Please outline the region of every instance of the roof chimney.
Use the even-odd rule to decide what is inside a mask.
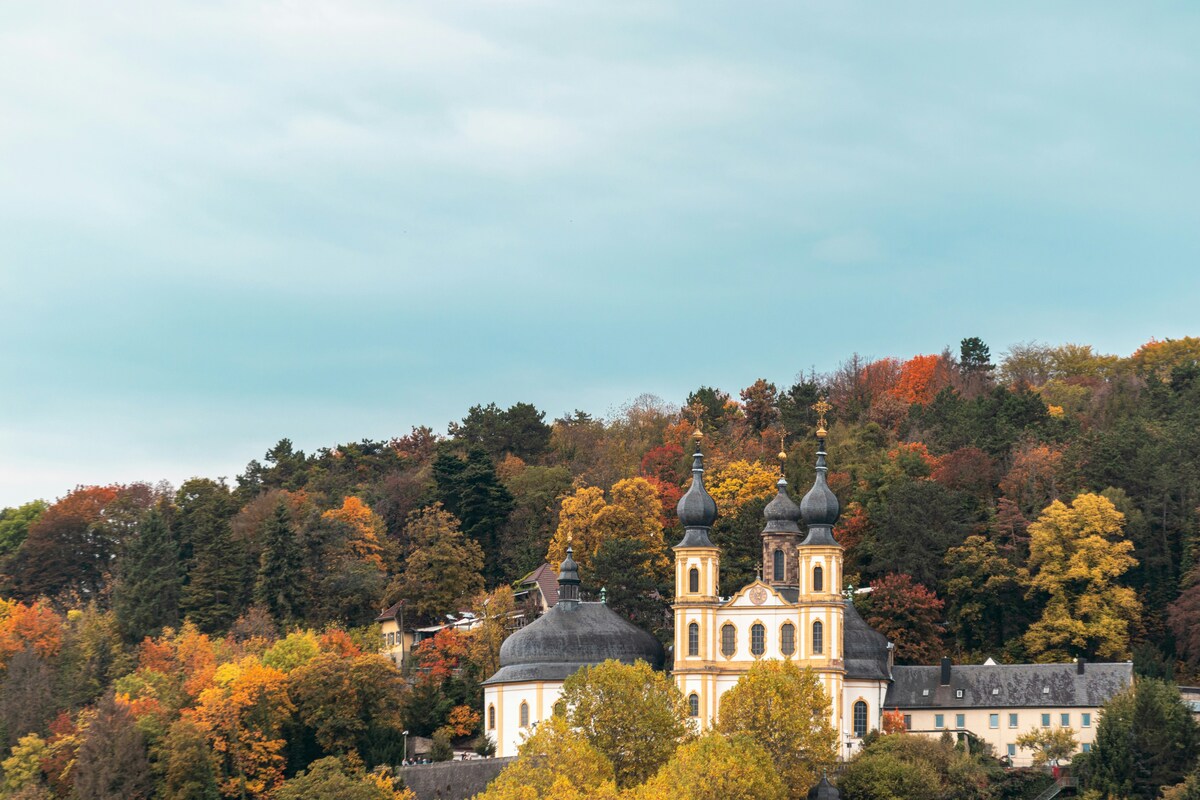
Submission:
[[[1081,657],[1076,659],[1077,673],[1079,675],[1085,674],[1085,668],[1086,660]]]
[[[949,686],[951,682],[951,673],[952,669],[951,664],[951,660],[948,656],[941,659],[940,678],[940,685],[945,686]]]

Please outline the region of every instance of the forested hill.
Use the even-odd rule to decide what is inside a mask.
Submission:
[[[1141,672],[1193,678],[1200,667],[1200,571],[1195,569],[1200,528],[1200,338],[1149,342],[1128,357],[1100,355],[1087,346],[1015,345],[997,359],[979,339],[964,339],[956,352],[874,360],[852,357],[832,374],[801,376],[792,386],[759,381],[734,393],[702,385],[685,398],[641,397],[607,420],[578,411],[551,421],[530,404],[476,406],[443,437],[423,426],[388,441],[361,441],[305,454],[284,439],[229,484],[202,477],[174,487],[142,484],[80,487],[52,504],[38,500],[0,512],[0,667],[4,672],[0,714],[6,745],[31,731],[52,744],[74,735],[81,714],[114,687],[152,744],[184,759],[189,746],[219,748],[240,686],[261,702],[273,692],[286,713],[242,765],[223,762],[223,788],[253,772],[270,786],[318,756],[354,750],[368,766],[387,758],[384,731],[474,730],[478,681],[494,666],[496,642],[446,645],[424,669],[439,681],[412,689],[388,720],[365,717],[329,728],[325,680],[373,693],[393,680],[380,674],[371,623],[380,610],[403,599],[410,624],[439,620],[451,612],[512,604],[507,587],[572,542],[588,592],[605,587],[610,605],[665,639],[670,633],[669,547],[679,536],[673,507],[690,479],[690,437],[699,421],[707,460],[706,482],[722,513],[712,537],[724,548],[722,582],[726,594],[754,577],[763,513],[781,467],[797,496],[813,481],[815,402],[825,396],[833,406],[828,444],[830,481],[844,508],[836,533],[846,549],[848,583],[874,591],[857,595],[869,620],[897,642],[900,660],[925,662],[944,654],[980,660],[1134,659]]]

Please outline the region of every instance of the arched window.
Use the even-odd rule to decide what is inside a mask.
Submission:
[[[692,567],[689,572],[689,592],[694,593],[699,593],[700,589],[700,576],[698,568]]]
[[[554,716],[561,717],[565,717],[567,708],[566,705],[565,700],[560,699],[553,704],[552,711]]]
[[[868,711],[866,701],[859,700],[854,703],[853,710],[853,729],[855,737],[862,738],[867,733],[867,719]]]
[[[815,654],[823,654],[823,624],[819,619],[812,624],[812,652]]]
[[[699,698],[696,693],[691,693],[688,698],[689,716],[693,718],[698,718],[700,714],[700,707]]]
[[[761,656],[765,651],[765,629],[763,625],[759,623],[755,623],[751,629],[751,651],[754,656]]]
[[[519,721],[520,727],[529,727],[529,707],[527,702],[522,701],[520,705],[519,714]]]
[[[813,588],[814,592],[819,592],[823,591],[823,568],[819,565],[814,567],[813,572]]]
[[[699,625],[693,621],[688,627],[688,649],[687,651],[689,656],[699,656]]]
[[[488,706],[488,730],[495,730],[495,707],[493,703]]]
[[[773,572],[775,581],[785,581],[785,558],[782,549],[775,549],[773,559]]]
[[[721,630],[721,653],[727,657],[732,657],[736,651],[736,631],[734,625],[726,623]]]
[[[791,623],[785,623],[781,629],[781,652],[786,656],[792,655],[795,651],[795,626]]]

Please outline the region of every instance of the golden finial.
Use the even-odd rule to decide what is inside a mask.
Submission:
[[[834,407],[823,398],[820,398],[811,408],[817,412],[818,418],[817,436],[822,439],[828,436],[826,414]]]
[[[787,455],[785,448],[785,440],[786,434],[781,433],[780,438],[781,445],[780,450],[777,456],[781,463],[786,461]]]

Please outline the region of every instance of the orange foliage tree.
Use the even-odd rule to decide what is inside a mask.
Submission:
[[[287,690],[287,676],[279,670],[265,666],[254,657],[248,657],[240,662],[222,665],[213,675],[213,684],[201,692],[198,703],[191,715],[208,740],[218,764],[218,784],[223,795],[230,798],[262,798],[283,781],[285,761],[282,751],[287,741],[282,736],[283,726],[295,709]]]
[[[382,569],[384,565],[382,554],[382,539],[385,527],[383,521],[359,497],[347,496],[340,508],[327,511],[322,515],[322,519],[342,522],[348,525],[352,532],[348,542],[349,547],[356,556]]]
[[[27,648],[32,648],[40,657],[47,658],[57,655],[61,648],[64,630],[62,618],[50,608],[40,601],[27,605],[23,603],[0,599],[0,668],[6,665],[13,655]]]
[[[928,405],[940,391],[949,385],[950,375],[946,359],[937,355],[918,355],[907,361],[901,367],[899,377],[895,385],[889,390],[889,394],[909,404]]]

